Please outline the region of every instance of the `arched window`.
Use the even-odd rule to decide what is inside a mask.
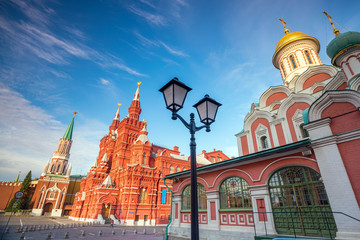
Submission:
[[[294,56],[292,55],[290,55],[290,60],[294,69],[297,68],[297,67]]]
[[[281,63],[281,69],[283,73],[284,77],[286,77],[286,73],[283,63]]]
[[[266,136],[263,136],[260,138],[261,144],[262,149],[266,149],[270,146],[268,146],[268,141]]]
[[[229,177],[223,181],[220,187],[219,193],[220,195],[220,208],[223,209],[238,208],[247,209],[251,209],[252,207],[251,201],[251,197],[248,189],[249,185],[243,178],[237,177]]]
[[[56,172],[59,172],[61,164],[59,162],[57,168]]]
[[[269,181],[269,190],[272,208],[276,229],[279,234],[293,234],[293,232],[301,232],[306,233],[303,235],[324,236],[330,231],[332,235],[336,235],[336,226],[330,205],[323,182],[322,183],[320,174],[311,168],[298,166],[293,166],[280,169],[273,174]],[[291,221],[288,215],[284,215],[283,211],[295,213],[291,215]],[[312,212],[311,215],[305,213],[301,213],[301,211],[307,211]],[[311,219],[312,223],[308,226],[307,222]],[[299,224],[293,225],[294,221]],[[313,224],[317,224],[314,229]],[[312,232],[313,229],[317,231]]]
[[[211,163],[214,163],[215,161],[214,157],[211,157],[210,160]]]
[[[206,192],[205,187],[201,184],[198,183],[197,185],[198,199],[198,209],[207,209],[207,203]],[[184,189],[182,195],[182,210],[190,210],[191,208],[191,185],[187,185]]]
[[[309,52],[306,50],[305,49],[305,53],[304,51],[306,57],[309,64],[312,64],[313,63]]]
[[[300,129],[302,136],[302,138],[306,138],[309,137],[308,131],[304,128],[304,123],[300,124]]]
[[[170,168],[170,174],[175,172],[175,170],[173,166],[170,166],[169,170]]]
[[[176,169],[176,172],[180,172],[181,170],[178,166]]]
[[[147,190],[146,188],[142,188],[140,191],[140,199],[139,203],[141,204],[145,204],[146,203],[147,195]]]
[[[146,154],[144,152],[143,157],[143,163],[141,163],[145,165],[146,163]]]

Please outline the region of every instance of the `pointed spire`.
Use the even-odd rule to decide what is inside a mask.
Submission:
[[[120,106],[123,104],[119,103],[118,104],[118,108],[114,118],[114,120],[119,120],[119,118],[120,114],[119,116],[120,110]]]
[[[20,182],[19,179],[21,171],[19,171],[17,177],[14,181],[14,183]]]
[[[101,185],[105,185],[106,188],[108,188],[108,187],[113,185],[112,182],[110,175],[108,175],[106,179],[105,179]]]
[[[138,102],[139,98],[139,87],[141,84],[140,80],[137,84],[138,86],[136,92],[134,96],[134,99],[132,100],[137,100]]]
[[[69,177],[72,169],[72,163],[70,163],[67,169],[67,171],[66,176]]]
[[[47,175],[46,174],[46,173],[49,167],[50,161],[50,159],[49,159],[43,169],[41,176]]]
[[[96,167],[94,168],[98,167],[97,161],[96,159],[92,167]]]
[[[73,117],[63,137],[63,139],[67,139],[72,140],[72,135],[74,122],[74,118],[77,113],[78,112],[74,112],[73,115]]]
[[[285,35],[289,33],[289,29],[286,28],[286,23],[283,19],[279,18],[279,19],[282,23],[284,28],[284,31]]]
[[[103,157],[101,161],[104,162],[108,162],[108,159],[107,154],[106,152],[103,156]]]
[[[337,36],[340,35],[340,31],[335,27],[332,21],[332,19],[330,15],[325,11],[322,12],[327,16],[328,20],[329,18],[330,23],[332,26],[334,30],[334,34]]]

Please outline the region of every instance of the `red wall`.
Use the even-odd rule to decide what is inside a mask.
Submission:
[[[286,115],[288,123],[290,130],[291,135],[293,142],[294,142],[298,141],[294,127],[294,125],[292,119],[295,113],[298,109],[302,110],[302,111],[309,107],[309,104],[300,102],[296,103],[294,103],[287,111]]]
[[[268,97],[266,101],[266,106],[270,105],[273,101],[278,101],[283,99],[287,97],[287,94],[282,92],[277,92],[279,93],[275,93]]]
[[[321,82],[331,77],[329,74],[324,73],[320,73],[318,74],[317,74],[309,78],[305,81],[303,85],[303,89],[305,89],[312,86],[315,82]]]

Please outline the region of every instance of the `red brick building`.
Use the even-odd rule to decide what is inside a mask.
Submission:
[[[346,32],[341,34],[335,29],[336,37],[327,45],[327,53],[334,66],[323,65],[318,54],[320,50],[320,44],[317,39],[301,32],[290,32],[285,27],[285,34],[276,45],[273,60],[274,66],[279,69],[284,85],[271,87],[262,94],[258,103],[253,103],[249,112],[244,119],[244,129],[235,135],[238,143],[239,157],[197,168],[198,185],[200,238],[209,240],[222,239],[255,239],[271,239],[280,235],[295,236],[312,236],[324,239],[360,239],[360,112],[360,32]],[[173,180],[173,203],[172,221],[169,228],[169,239],[190,238],[190,170],[165,176],[166,180]]]
[[[110,126],[108,134],[101,139],[98,157],[85,178],[81,179],[81,190],[77,193],[70,218],[75,220],[88,221],[100,221],[104,224],[106,220],[114,220],[115,224],[138,225],[152,225],[168,223],[170,215],[170,195],[162,178],[167,174],[189,169],[189,160],[187,156],[180,155],[179,148],[168,149],[151,143],[148,138],[147,125],[145,120],[139,121],[141,111],[139,93],[140,81],[134,97],[128,111],[128,115],[120,121],[120,105]],[[206,158],[198,156],[199,165],[211,164]],[[172,188],[172,180],[167,180],[167,185]],[[229,159],[222,152],[221,157]]]

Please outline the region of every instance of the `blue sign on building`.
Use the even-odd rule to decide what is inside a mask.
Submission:
[[[167,191],[168,190],[164,189],[162,191],[162,199],[161,204],[166,204],[167,198]]]

